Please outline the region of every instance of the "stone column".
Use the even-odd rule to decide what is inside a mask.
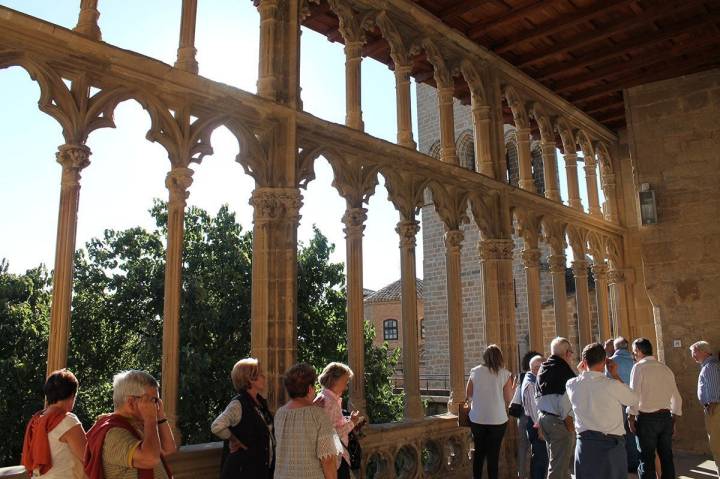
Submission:
[[[605,209],[604,214],[607,221],[617,224],[619,221],[616,196],[616,187],[615,174],[606,174],[601,177],[602,186],[605,197]]]
[[[92,40],[101,41],[101,32],[98,23],[100,13],[97,8],[98,0],[81,0],[80,12],[77,25],[74,29],[75,32],[79,33]]]
[[[179,430],[177,426],[177,411],[179,376],[179,359],[180,321],[184,227],[184,217],[186,201],[189,194],[188,189],[192,183],[193,170],[185,167],[175,167],[168,174],[166,178],[166,186],[169,192],[166,260],[164,290],[163,325],[162,358],[162,395],[166,413],[175,437],[179,438]]]
[[[438,102],[440,122],[440,145],[441,149],[440,156],[442,161],[451,164],[457,165],[459,162],[456,151],[454,122],[453,103],[454,87],[452,84],[446,85],[438,84]]]
[[[90,164],[89,158],[92,151],[86,146],[78,144],[64,144],[59,147],[55,157],[62,166],[62,173],[56,243],[55,263],[54,267],[50,329],[48,348],[47,371],[49,373],[66,366],[69,335],[73,282],[74,257],[76,242],[77,218],[79,199],[81,171]]]
[[[410,79],[411,65],[404,65],[396,63],[395,66],[396,94],[397,114],[397,144],[416,150],[416,144],[413,138],[411,104],[411,86]]]
[[[610,313],[613,326],[613,336],[621,335],[627,337],[630,335],[628,324],[628,313],[627,309],[628,305],[624,271],[617,269],[610,269],[608,273],[608,278],[610,301]]]
[[[561,202],[558,180],[556,145],[554,142],[543,140],[541,143],[542,156],[543,160],[543,169],[545,189],[545,197],[551,200]]]
[[[542,321],[542,310],[540,286],[540,262],[541,254],[539,248],[526,246],[522,253],[522,257],[524,264],[527,287],[527,297],[529,324],[530,342],[530,348],[536,351],[544,351]]]
[[[570,152],[566,151],[564,155],[568,189],[568,205],[573,208],[582,211],[583,207],[579,193],[579,186],[577,168],[577,153],[574,151]]]
[[[495,178],[495,169],[491,152],[491,125],[490,106],[479,105],[475,95],[472,95],[472,110],[475,146],[475,155],[478,172],[492,178]]]
[[[555,320],[555,334],[558,336],[568,338],[568,332],[567,298],[566,287],[566,256],[561,254],[554,254],[549,256],[549,267],[552,279],[553,291],[553,300]]]
[[[602,217],[602,213],[599,204],[599,198],[597,184],[597,173],[596,175],[597,166],[596,162],[593,158],[585,156],[585,164],[584,168],[585,172],[588,196],[589,210],[589,215],[597,217]]]
[[[515,316],[515,296],[513,274],[513,256],[514,244],[513,240],[499,240],[499,252],[498,259],[499,263],[500,309],[500,320],[502,327],[502,338],[499,344],[503,351],[507,368],[512,371],[518,372],[517,344],[517,336]]]
[[[405,419],[420,419],[424,417],[423,409],[420,396],[419,371],[418,328],[415,257],[416,235],[419,230],[419,222],[414,219],[408,219],[402,218],[395,229],[400,238],[401,272],[401,293],[402,341],[403,370],[405,403]]]
[[[253,222],[252,296],[251,315],[251,354],[258,359],[266,373],[268,386],[268,400],[273,410],[287,399],[282,382],[282,375],[296,361],[296,323],[297,231],[300,217],[299,212],[302,202],[302,197],[298,188],[272,187],[256,187],[249,203],[254,207]]]
[[[260,17],[259,53],[257,91],[259,96],[270,99],[293,108],[301,108],[299,78],[300,46],[300,0],[258,0],[256,2]]]
[[[609,309],[608,286],[608,264],[604,261],[593,262],[592,269],[595,282],[595,287],[600,337],[602,341],[606,340],[612,337],[612,333],[610,321]]]
[[[345,225],[346,243],[347,279],[347,335],[348,341],[347,348],[349,365],[353,371],[355,376],[350,385],[350,399],[355,407],[365,414],[366,408],[364,381],[364,314],[363,291],[363,234],[367,217],[367,208],[357,207],[347,209],[342,220]]]
[[[481,266],[482,295],[483,301],[483,307],[485,318],[485,340],[486,344],[499,344],[502,340],[500,313],[500,301],[501,279],[499,273],[499,254],[497,240],[487,239],[479,241],[478,248]]]
[[[572,269],[574,277],[576,290],[576,299],[578,322],[579,347],[582,348],[586,345],[592,342],[591,316],[589,298],[588,275],[587,270],[589,265],[588,261],[583,259],[579,260],[575,259],[572,263]]]
[[[197,0],[182,0],[182,13],[180,30],[179,45],[177,53],[177,60],[174,67],[192,73],[198,74],[198,64],[196,60],[195,36],[197,5]]]
[[[361,100],[361,67],[363,42],[347,42],[344,49],[346,60],[345,64],[346,76],[346,117],[345,122],[346,126],[362,131],[365,127],[362,119]]]
[[[516,131],[516,137],[519,172],[519,187],[524,190],[536,192],[535,184],[532,175],[532,169],[530,145],[530,128],[518,128]]]
[[[450,412],[457,414],[459,404],[465,399],[464,350],[464,341],[462,295],[461,272],[461,251],[464,234],[459,228],[445,232],[447,291],[449,350],[450,360],[450,382],[451,390],[448,405]]]

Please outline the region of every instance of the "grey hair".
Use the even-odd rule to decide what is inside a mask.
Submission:
[[[141,396],[145,394],[145,388],[159,388],[159,383],[155,378],[147,372],[138,370],[128,370],[116,374],[113,379],[113,403],[116,410],[122,407],[130,396]]]
[[[563,337],[555,337],[551,342],[550,346],[551,354],[562,357],[564,357],[567,352],[571,349],[571,346],[569,340]]]
[[[711,355],[713,354],[713,352],[710,345],[707,341],[698,341],[691,345],[690,348],[691,351],[694,350],[700,351]]]
[[[538,362],[542,363],[544,360],[544,358],[540,355],[536,355],[529,361],[530,369],[532,370],[534,364]]]
[[[350,380],[354,375],[353,371],[345,364],[337,362],[331,362],[323,370],[318,379],[319,383],[325,388],[330,388],[341,378],[347,374]]]
[[[626,338],[619,336],[614,341],[614,346],[616,350],[621,349],[625,349],[626,351],[629,347],[629,344]]]

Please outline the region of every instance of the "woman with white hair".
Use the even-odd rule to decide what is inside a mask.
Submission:
[[[237,393],[224,410],[213,422],[211,426],[212,433],[224,440],[223,462],[220,479],[249,478],[268,479],[273,476],[274,462],[274,450],[273,417],[263,396],[266,386],[265,376],[259,366],[258,360],[253,358],[239,360],[234,366],[231,373],[232,382]]]
[[[349,441],[349,434],[363,420],[358,411],[353,411],[349,417],[342,414],[342,396],[353,376],[353,372],[347,365],[337,362],[331,362],[324,369],[318,378],[322,388],[316,399],[316,403],[321,405],[334,427],[344,447],[342,456],[338,458],[338,479],[350,479],[350,458],[347,448]]]

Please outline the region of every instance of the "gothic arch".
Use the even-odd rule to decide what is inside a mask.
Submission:
[[[468,130],[461,132],[456,141],[457,154],[458,156],[460,166],[461,166],[472,171],[476,171],[476,163],[474,147],[474,139],[472,133]]]

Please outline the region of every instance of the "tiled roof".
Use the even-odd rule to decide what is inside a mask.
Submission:
[[[363,297],[365,298],[375,293],[375,291],[367,288],[363,288]]]
[[[365,303],[372,303],[389,302],[400,301],[401,295],[401,281],[398,280],[384,287],[365,298]],[[416,279],[417,288],[416,289],[418,299],[423,299],[423,281],[420,279]]]

